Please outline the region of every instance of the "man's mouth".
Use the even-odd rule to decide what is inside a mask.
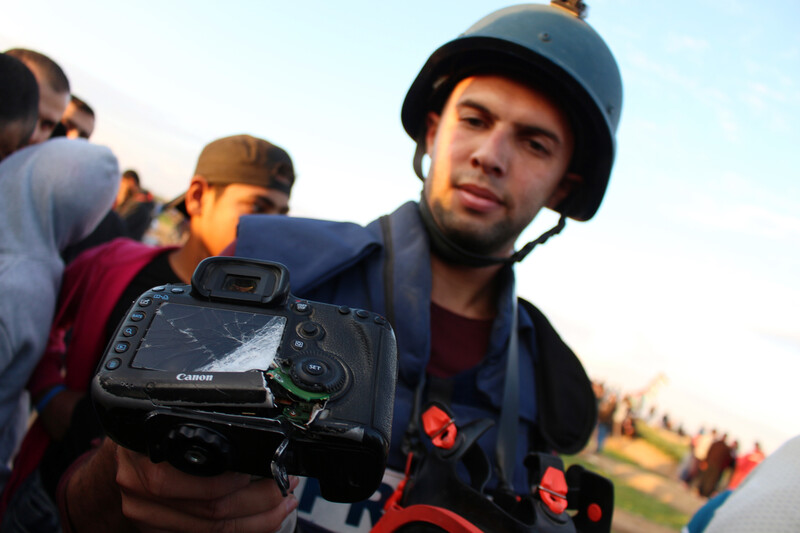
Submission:
[[[458,185],[456,189],[459,197],[464,207],[476,211],[485,212],[497,209],[503,205],[503,201],[494,193],[490,190],[481,186],[467,183]]]

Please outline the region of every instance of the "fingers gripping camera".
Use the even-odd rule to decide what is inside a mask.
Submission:
[[[148,455],[155,463],[166,460],[181,470],[198,475],[214,475],[229,470],[273,477],[286,492],[289,474],[319,478],[322,496],[330,501],[349,502],[366,499],[379,487],[386,464],[390,438],[396,375],[396,343],[392,329],[383,317],[367,311],[298,299],[289,293],[289,273],[283,265],[246,259],[214,257],[202,261],[193,276],[191,285],[168,285],[154,288],[140,296],[121,323],[92,382],[92,399],[107,434],[120,445]]]

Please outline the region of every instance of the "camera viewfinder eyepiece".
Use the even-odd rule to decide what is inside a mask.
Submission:
[[[289,273],[287,268],[279,263],[240,259],[227,257],[211,257],[202,261],[195,270],[191,281],[193,294],[204,299],[215,301],[232,301],[238,303],[250,303],[254,305],[275,307],[285,305],[289,294]]]

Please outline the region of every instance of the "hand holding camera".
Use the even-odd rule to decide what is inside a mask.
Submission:
[[[196,477],[177,470],[167,463],[152,463],[148,457],[121,447],[116,448],[117,476],[128,520],[134,521],[140,529],[145,530],[149,527],[196,533],[203,531],[218,531],[227,524],[237,531],[265,531],[278,530],[284,520],[297,506],[296,497],[283,498],[276,484],[270,479],[251,480],[249,475],[231,472],[200,480]],[[293,478],[289,489],[294,489],[298,478]],[[158,485],[153,484],[156,479],[164,482]]]

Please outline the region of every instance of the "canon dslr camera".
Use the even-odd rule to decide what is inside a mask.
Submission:
[[[190,285],[167,285],[153,288],[138,298],[121,322],[92,383],[92,398],[106,433],[120,445],[148,455],[155,462],[167,460],[177,468],[195,475],[213,475],[229,470],[274,477],[285,493],[288,488],[288,474],[318,478],[323,498],[333,501],[350,502],[366,499],[379,487],[385,468],[390,439],[396,376],[396,343],[392,329],[384,318],[371,312],[298,299],[289,294],[289,273],[283,265],[246,259],[215,257],[204,260],[196,269]]]

